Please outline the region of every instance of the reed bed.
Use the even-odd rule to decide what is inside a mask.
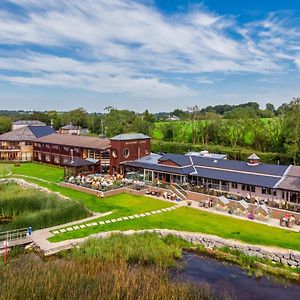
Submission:
[[[67,255],[73,259],[82,261],[91,260],[99,260],[107,262],[111,262],[117,260],[123,260],[127,262],[136,264],[153,265],[164,267],[172,267],[175,263],[175,259],[181,258],[182,248],[173,243],[167,243],[155,234],[146,233],[144,234],[137,234],[129,236],[119,235],[114,235],[108,239],[90,239],[80,247],[71,249],[73,250]]]
[[[62,260],[43,262],[29,256],[20,259],[11,264],[0,267],[0,284],[1,288],[0,299],[44,299],[42,300],[53,299],[154,299],[216,299],[216,296],[212,294],[206,285],[195,285],[171,281],[168,277],[168,272],[164,269],[154,266],[149,266],[129,265],[123,260],[117,260],[110,262],[106,262],[97,260],[85,262]]]
[[[29,188],[23,188],[16,184],[12,183],[13,184],[0,184],[0,221],[5,219],[5,222],[0,222],[0,231],[22,228],[31,226],[34,230],[61,224],[86,217],[90,214],[85,207],[80,203],[63,198],[55,194],[41,191]]]

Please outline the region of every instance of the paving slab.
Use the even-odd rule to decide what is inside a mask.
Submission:
[[[51,233],[55,234],[59,234],[59,230],[56,230]]]
[[[73,229],[77,229],[81,228],[77,225],[73,227]]]
[[[91,222],[92,226],[96,226],[97,224],[97,222],[93,222],[92,224]]]
[[[66,232],[66,229],[65,229],[58,230],[62,233]]]
[[[86,225],[84,224],[78,226],[81,228],[86,228]]]
[[[143,214],[139,214],[140,217],[145,217],[147,215]]]
[[[150,212],[146,212],[145,214],[146,216],[150,216],[152,214]]]
[[[123,217],[123,220],[127,220],[130,219],[126,216],[127,217]]]
[[[172,208],[170,207],[165,209],[168,211],[172,210]]]
[[[118,218],[117,221],[122,221],[124,219],[122,218]]]
[[[101,225],[105,224],[104,221],[97,222],[99,223],[97,224]]]
[[[156,210],[157,213],[161,213],[163,211],[161,210]]]
[[[111,220],[105,220],[104,223],[109,224],[107,223],[111,223]]]
[[[112,219],[111,222],[113,223],[118,221],[116,219]]]
[[[90,223],[86,224],[87,228],[88,227],[94,226]]]
[[[135,218],[140,218],[142,216],[138,215],[135,215]]]
[[[66,228],[67,231],[71,231],[75,230],[71,227]]]
[[[157,214],[159,212],[155,211],[153,211],[149,213],[153,214]]]
[[[127,217],[130,219],[134,219],[136,217],[132,216]]]

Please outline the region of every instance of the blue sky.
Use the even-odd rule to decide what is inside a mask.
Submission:
[[[263,106],[268,102],[273,102],[276,106],[300,96],[300,0],[264,0],[260,1],[216,0],[197,1],[193,0],[75,0],[0,0],[0,109],[61,110],[83,107],[90,111],[101,111],[109,105],[122,109],[141,111],[148,109],[153,112],[166,111],[196,105],[200,107],[225,103],[234,104],[249,101],[257,101]]]

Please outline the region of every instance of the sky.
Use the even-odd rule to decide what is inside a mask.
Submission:
[[[196,105],[203,107],[220,104],[236,104],[256,100],[263,108],[268,101],[278,106],[294,97],[300,97],[300,0],[205,0],[201,1],[187,0],[0,0],[0,109],[22,110],[67,110],[82,107],[91,112],[103,112],[107,106],[138,111],[148,110],[152,112],[171,111],[177,108],[184,109]]]

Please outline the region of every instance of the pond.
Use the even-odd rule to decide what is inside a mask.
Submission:
[[[295,284],[282,281],[277,278],[268,276],[264,276],[257,278],[253,276],[249,276],[246,271],[235,265],[222,262],[212,258],[205,257],[190,253],[184,253],[182,262],[183,268],[181,271],[174,274],[173,275],[176,280],[195,283],[203,283],[208,284],[215,293],[221,295],[228,295],[233,299],[252,299],[263,299],[265,300],[270,299],[274,300],[299,299],[300,293],[300,285]]]

